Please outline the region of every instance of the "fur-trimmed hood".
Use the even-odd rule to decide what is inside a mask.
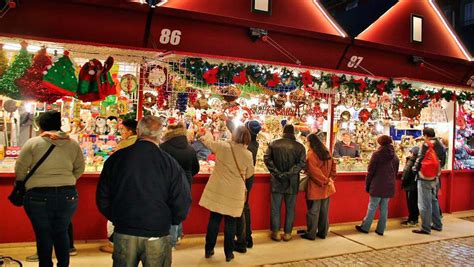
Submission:
[[[184,128],[178,128],[176,129],[169,129],[163,134],[162,141],[165,142],[166,142],[175,137],[182,136],[187,137],[187,130]]]

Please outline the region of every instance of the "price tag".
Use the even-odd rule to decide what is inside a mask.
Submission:
[[[22,147],[17,146],[13,146],[11,147],[7,147],[5,153],[5,157],[15,158],[19,156],[21,148]]]

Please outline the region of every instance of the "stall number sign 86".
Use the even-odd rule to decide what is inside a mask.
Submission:
[[[160,39],[159,40],[161,44],[168,44],[175,45],[179,45],[181,38],[181,31],[179,30],[172,30],[164,28],[161,31]]]

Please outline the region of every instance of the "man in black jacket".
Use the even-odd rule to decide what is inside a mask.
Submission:
[[[191,202],[189,187],[184,171],[174,159],[158,147],[162,126],[160,119],[153,116],[146,116],[139,122],[137,131],[139,140],[133,145],[115,152],[105,163],[100,178],[96,194],[97,207],[102,214],[115,225],[113,258],[115,266],[137,266],[141,260],[144,266],[171,266],[171,248],[169,236],[170,226],[179,224],[186,218]]]
[[[406,162],[402,176],[402,188],[406,193],[406,200],[409,213],[407,220],[402,222],[402,226],[416,226],[418,223],[419,214],[418,205],[418,197],[417,182],[416,180],[417,176],[417,172],[413,171],[413,167],[415,163],[419,153],[420,147],[416,146],[410,149],[411,156],[407,157]]]
[[[162,139],[163,143],[159,147],[174,158],[184,170],[191,190],[193,176],[199,172],[200,167],[196,152],[192,146],[188,143],[186,126],[182,123],[179,123],[175,125],[169,125]],[[181,237],[183,232],[182,227],[182,222],[178,225],[172,225],[170,230],[171,242],[173,248],[176,248],[176,244]]]
[[[293,125],[285,125],[283,132],[283,138],[273,141],[269,146],[264,156],[264,161],[271,175],[271,227],[272,233],[271,238],[276,241],[282,240],[279,233],[280,225],[280,213],[282,201],[285,200],[286,211],[286,215],[283,239],[285,241],[290,241],[295,213],[296,201],[299,185],[300,171],[306,167],[306,152],[304,146],[300,143],[296,141],[294,129]]]
[[[440,169],[437,177],[433,180],[428,180],[422,179],[421,175],[418,176],[418,205],[420,214],[422,221],[422,225],[421,229],[413,230],[412,233],[423,234],[430,234],[432,229],[438,231],[442,231],[442,226],[438,198],[438,192],[440,181],[441,168],[446,164],[446,149],[442,143],[435,137],[435,132],[433,128],[427,127],[423,129],[423,135],[425,139],[417,159],[413,167],[413,171],[419,172],[421,168],[421,164],[429,148],[429,144],[430,142],[433,146],[439,161],[439,165]]]

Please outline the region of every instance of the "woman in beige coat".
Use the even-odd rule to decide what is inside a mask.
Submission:
[[[245,187],[245,180],[251,177],[254,173],[253,161],[251,152],[247,150],[247,145],[250,143],[251,137],[249,132],[244,125],[235,129],[232,137],[232,141],[214,141],[212,137],[208,132],[201,140],[216,156],[216,164],[214,170],[209,178],[199,203],[199,205],[211,211],[206,235],[205,256],[207,259],[213,255],[221,220],[224,216],[224,250],[226,257],[226,261],[230,261],[234,258],[233,249],[233,244],[236,228],[236,219],[242,215],[245,199],[246,190]]]

